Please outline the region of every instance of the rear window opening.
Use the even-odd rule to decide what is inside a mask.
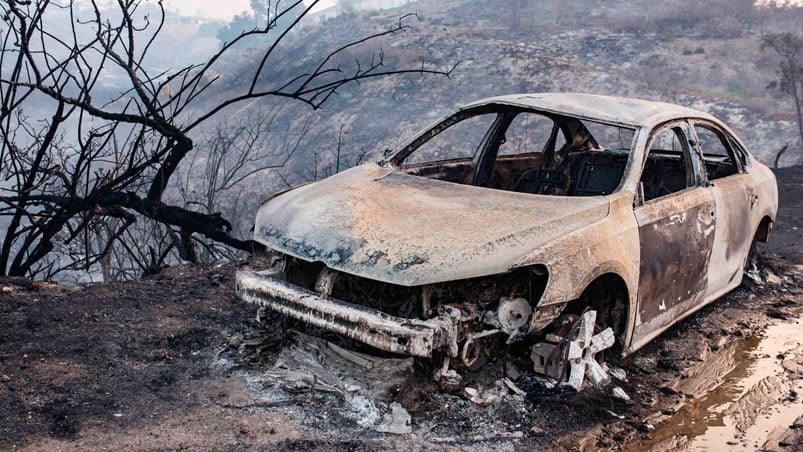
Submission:
[[[524,193],[565,196],[597,196],[610,194],[619,187],[633,144],[635,129],[583,120],[571,117],[501,105],[487,105],[461,111],[439,123],[415,139],[395,156],[392,163],[408,174],[456,183]]]

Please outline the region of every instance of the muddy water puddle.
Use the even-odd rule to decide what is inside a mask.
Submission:
[[[800,329],[803,317],[768,327],[762,335],[745,338],[728,345],[688,371],[686,377],[669,386],[687,399],[677,406],[673,415],[659,414],[648,420],[656,426],[648,439],[631,442],[625,449],[660,451],[679,450],[755,450],[770,446],[777,448],[778,443],[771,444],[772,439],[788,429],[803,413],[803,380],[800,375],[803,368],[803,336]]]

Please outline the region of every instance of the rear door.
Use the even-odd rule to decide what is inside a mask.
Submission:
[[[655,129],[650,136],[640,182],[641,199],[635,209],[640,239],[640,271],[637,315],[632,344],[642,344],[660,333],[665,327],[702,302],[706,293],[708,268],[714,239],[716,208],[713,193],[702,184],[701,163],[696,153],[690,146],[691,129],[688,123],[682,121],[666,124]]]
[[[752,176],[745,171],[745,158],[740,149],[734,147],[728,133],[715,124],[707,121],[694,121],[692,125],[696,136],[694,142],[697,152],[703,157],[707,182],[715,198],[716,206],[716,230],[708,274],[707,299],[713,299],[740,284],[746,257],[753,238],[754,226],[757,222],[755,208],[758,197],[753,186]]]

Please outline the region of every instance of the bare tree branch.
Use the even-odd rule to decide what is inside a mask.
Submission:
[[[294,0],[272,7],[265,23],[237,35],[200,64],[184,64],[176,69],[152,69],[149,59],[167,22],[161,1],[154,6],[140,0],[117,0],[112,3],[9,0],[0,4],[2,27],[0,62],[0,187],[0,218],[10,226],[0,237],[0,275],[46,275],[101,265],[105,276],[153,271],[179,250],[190,258],[194,243],[209,257],[227,255],[225,249],[251,251],[251,241],[238,238],[230,220],[220,213],[221,196],[228,196],[231,202],[227,215],[234,215],[246,199],[239,187],[258,174],[285,165],[301,148],[310,123],[302,123],[295,139],[282,139],[281,152],[264,152],[265,145],[278,136],[273,129],[278,110],[236,125],[218,117],[227,107],[245,107],[264,99],[293,100],[317,109],[346,85],[380,77],[413,74],[449,75],[451,71],[424,65],[417,67],[387,67],[379,43],[389,36],[411,30],[406,15],[393,26],[346,43],[336,44],[316,60],[279,62],[293,33],[317,2]],[[248,44],[259,52],[243,81],[230,77],[222,64]],[[149,246],[130,246],[135,232],[153,243]],[[116,79],[117,92],[109,94],[101,80]],[[202,173],[203,181],[197,193],[187,187]],[[168,198],[180,194],[185,205],[172,205]],[[177,182],[170,184],[183,164],[187,168]],[[210,144],[204,135],[216,129],[218,133]],[[352,63],[354,53],[364,51],[366,56]],[[50,26],[56,21],[70,24],[60,27]],[[180,241],[173,243],[170,234],[178,234]],[[365,50],[366,46],[376,43],[377,50]],[[38,113],[50,109],[47,117]]]

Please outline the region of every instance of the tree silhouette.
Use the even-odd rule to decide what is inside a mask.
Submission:
[[[772,33],[761,36],[761,49],[772,49],[781,57],[776,71],[777,79],[770,82],[767,88],[780,96],[788,96],[792,98],[796,112],[798,129],[801,142],[801,149],[803,153],[803,37],[790,32]]]
[[[394,26],[356,40],[332,46],[308,69],[278,73],[274,71],[281,57],[280,44],[318,2],[304,4],[301,0],[272,3],[268,19],[236,35],[203,63],[172,69],[152,69],[147,56],[158,51],[154,44],[166,22],[161,0],[155,10],[140,0],[117,0],[106,10],[96,2],[66,2],[9,0],[0,4],[2,51],[0,59],[0,226],[0,275],[47,277],[65,269],[88,268],[101,260],[142,216],[187,236],[196,233],[239,250],[251,250],[251,241],[231,235],[232,224],[218,213],[199,212],[163,203],[163,196],[178,167],[195,149],[191,133],[214,125],[216,117],[237,106],[268,97],[296,100],[317,109],[343,86],[373,78],[415,73],[447,75],[451,72],[423,64],[408,68],[385,68],[382,51],[369,51],[364,47],[380,38],[410,29],[404,16]],[[255,50],[251,72],[226,78],[225,61],[247,46]],[[115,219],[102,247],[88,247],[98,220]],[[66,256],[49,256],[58,246],[78,250]],[[356,60],[339,58],[345,52],[352,56],[356,50],[364,56]],[[131,249],[145,249],[145,244],[127,243]],[[278,26],[290,18],[290,26]]]

